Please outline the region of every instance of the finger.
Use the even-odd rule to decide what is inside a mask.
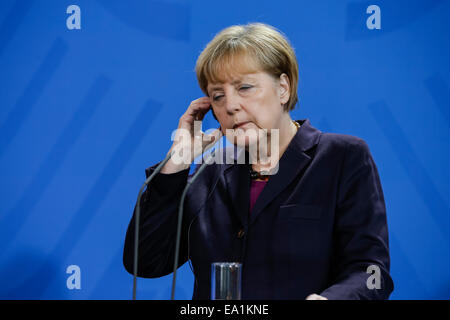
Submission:
[[[190,120],[197,120],[202,121],[205,115],[210,109],[210,104],[206,103],[204,104],[198,104],[194,105],[187,110],[185,114],[186,117]]]
[[[202,98],[192,101],[188,109],[191,113],[196,111],[201,110],[210,105],[210,99],[208,98],[205,99]]]
[[[199,121],[203,121],[203,120],[205,116],[211,109],[211,106],[208,102],[206,105],[199,108],[196,113],[194,117],[194,119]]]
[[[197,106],[199,105],[193,107],[191,106],[188,108],[180,119],[181,120],[189,125],[189,126],[192,125],[194,121],[202,121],[205,115],[209,110],[210,109],[210,105],[206,105],[201,106]]]

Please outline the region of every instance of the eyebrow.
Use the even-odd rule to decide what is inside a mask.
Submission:
[[[244,82],[246,80],[253,80],[252,76],[246,75],[242,78],[246,78],[245,80],[243,79],[238,79],[231,82],[232,86],[233,85]],[[220,89],[223,87],[220,85],[215,85],[210,87],[209,91],[212,92],[218,89]]]

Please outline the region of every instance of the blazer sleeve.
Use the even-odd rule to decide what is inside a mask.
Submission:
[[[173,270],[179,204],[183,190],[187,183],[189,175],[189,168],[172,174],[166,174],[158,173],[143,193],[141,200],[138,258],[138,277],[155,278],[170,274]],[[129,273],[133,273],[134,245],[136,205],[126,233],[123,255],[123,263],[125,268]],[[187,235],[184,220],[180,244],[179,267],[187,261],[187,248],[185,239]],[[146,169],[146,176],[149,177],[153,172],[159,163]],[[186,213],[183,218],[185,221]]]
[[[365,140],[357,138],[347,144],[337,199],[337,203],[334,226],[334,250],[332,262],[331,286],[319,294],[329,299],[387,299],[395,286],[389,273],[390,263],[386,210],[382,188],[377,168]]]

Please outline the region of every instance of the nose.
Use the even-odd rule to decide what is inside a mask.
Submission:
[[[225,107],[228,114],[231,115],[241,110],[241,98],[235,89],[230,89],[228,93],[226,99],[226,105]]]

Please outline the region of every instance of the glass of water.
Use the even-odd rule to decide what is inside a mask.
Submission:
[[[211,299],[216,300],[240,300],[241,298],[242,263],[233,262],[217,262],[211,264]]]

